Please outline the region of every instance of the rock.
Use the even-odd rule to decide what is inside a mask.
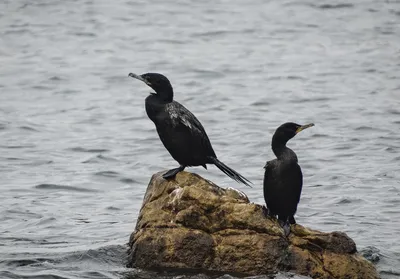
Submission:
[[[174,268],[206,270],[249,275],[269,274],[281,271],[290,271],[315,278],[356,278],[369,279],[378,278],[375,267],[357,252],[355,242],[342,232],[325,233],[309,229],[297,224],[291,226],[291,234],[287,238],[276,220],[264,217],[262,205],[251,204],[245,194],[231,188],[223,189],[195,174],[180,171],[175,180],[164,180],[161,172],[153,175],[145,195],[135,229],[130,238],[130,253],[128,266],[149,269]]]

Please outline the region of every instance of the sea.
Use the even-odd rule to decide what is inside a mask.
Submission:
[[[271,148],[271,138],[277,127],[286,122],[316,125],[295,136],[287,145],[297,153],[304,178],[303,192],[296,217],[298,223],[323,232],[343,231],[356,241],[358,252],[374,263],[383,279],[400,278],[400,0],[394,0],[284,0],[280,1],[238,0],[152,0],[0,0],[0,278],[48,279],[107,278],[222,279],[237,278],[228,274],[223,275],[158,272],[126,268],[129,235],[133,232],[145,192],[152,174],[179,166],[163,146],[152,123],[145,114],[144,101],[151,91],[145,84],[128,77],[128,73],[158,72],[168,77],[175,91],[175,99],[195,114],[205,128],[218,158],[253,182],[253,189],[236,183],[211,164],[207,171],[200,167],[188,168],[222,187],[233,187],[245,192],[253,203],[264,204],[262,189],[264,163],[275,158]],[[306,278],[288,273],[280,273],[275,278]],[[273,278],[266,275],[251,278]]]

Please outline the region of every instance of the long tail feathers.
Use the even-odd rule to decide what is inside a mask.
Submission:
[[[253,187],[249,184],[252,184],[252,182],[247,179],[243,176],[220,161],[217,158],[213,157],[209,157],[213,164],[215,164],[221,171],[234,180],[238,182],[240,182],[251,188]]]

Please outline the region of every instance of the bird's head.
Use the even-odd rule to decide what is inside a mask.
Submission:
[[[167,77],[161,74],[157,73],[147,73],[140,75],[135,74],[133,73],[129,73],[130,78],[131,77],[142,81],[154,90],[157,96],[161,98],[161,99],[165,101],[169,101],[169,102],[173,100],[173,89],[171,84]]]
[[[304,125],[300,125],[296,123],[291,122],[287,122],[278,127],[273,137],[283,143],[285,143],[291,139],[297,134],[302,131],[310,127],[311,127],[315,125],[312,123]]]

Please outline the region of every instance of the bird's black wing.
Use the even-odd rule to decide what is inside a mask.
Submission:
[[[264,189],[264,198],[268,208],[272,211],[273,214],[292,216],[296,212],[298,202],[299,204],[302,188],[302,174],[300,166],[294,162],[288,164],[285,162],[281,162],[275,159],[266,163],[265,167],[263,191]]]
[[[293,193],[293,197],[296,202],[299,203],[301,195],[303,183],[303,177],[302,172],[300,166],[296,163],[293,167],[292,173],[293,175],[292,180],[291,178]],[[297,204],[296,207],[297,209]]]
[[[278,164],[277,159],[270,161],[266,162],[264,175],[263,188],[264,199],[266,203],[267,207],[270,211],[271,214],[276,215],[279,210],[279,190],[280,186],[278,173],[275,171]]]
[[[162,116],[160,122],[156,124],[157,130],[161,140],[173,158],[183,165],[189,166],[202,165],[207,163],[207,156],[216,157],[206,132],[204,128],[200,122],[191,112],[178,102],[173,101],[165,106],[165,115]]]

